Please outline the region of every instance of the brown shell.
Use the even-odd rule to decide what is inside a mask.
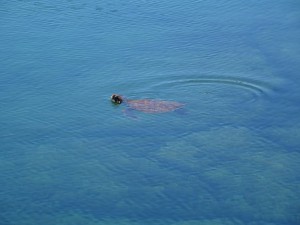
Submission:
[[[129,100],[127,101],[127,105],[131,108],[137,110],[147,113],[161,113],[173,111],[183,107],[184,104],[176,102],[170,101],[163,101],[157,100],[145,99],[143,100]]]

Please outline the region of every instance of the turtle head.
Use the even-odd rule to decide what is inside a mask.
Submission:
[[[123,100],[122,96],[117,94],[113,94],[111,97],[111,101],[116,104],[120,104],[124,101]]]

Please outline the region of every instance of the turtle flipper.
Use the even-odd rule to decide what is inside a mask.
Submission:
[[[127,109],[126,107],[123,111],[123,114],[127,117],[132,118],[130,119],[135,119],[135,120],[139,118],[135,115],[135,110],[127,107]]]
[[[188,110],[187,112],[186,108],[179,108],[173,111],[175,112],[175,113],[179,115],[187,115],[188,114]]]

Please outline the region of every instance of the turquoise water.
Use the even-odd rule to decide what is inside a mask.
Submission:
[[[161,224],[192,225],[295,225],[300,223],[300,104],[299,76],[300,66],[300,5],[298,0],[258,1],[219,0],[161,1],[132,0],[126,1],[65,0],[59,1],[12,0],[0,3],[0,150],[0,225],[54,225],[61,224],[108,225],[112,224],[155,225]],[[127,117],[122,111],[127,107],[112,105],[109,98],[112,93],[122,94],[131,99],[159,99],[185,103],[184,113],[146,114],[137,111],[134,117]]]

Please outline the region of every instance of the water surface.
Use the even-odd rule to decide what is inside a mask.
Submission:
[[[295,225],[300,223],[300,147],[299,87],[300,55],[299,3],[295,0],[275,1],[205,1],[118,1],[55,1],[14,0],[0,3],[0,109],[0,144],[1,148],[0,167],[0,225],[108,224],[243,225]],[[126,117],[122,111],[127,107],[112,105],[109,98],[112,93],[120,93],[131,99],[145,98],[177,101],[185,104],[184,113],[148,114],[136,112],[134,118]]]

